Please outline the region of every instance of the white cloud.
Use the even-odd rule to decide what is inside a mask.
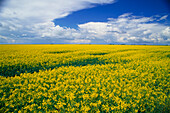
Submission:
[[[59,43],[57,42],[61,41],[64,43],[98,43],[96,42],[105,43],[132,43],[139,44],[143,43],[147,44],[155,44],[153,43],[159,44],[157,43],[164,44],[169,44],[170,42],[170,27],[162,24],[156,23],[154,22],[155,18],[151,17],[139,17],[131,15],[123,14],[123,16],[119,16],[118,18],[111,18],[106,22],[90,22],[78,25],[78,29],[63,27],[62,27],[58,25],[55,26],[53,22],[49,22],[41,23],[36,24],[30,28],[28,27],[29,28],[28,32],[22,33],[23,41],[25,37],[25,41],[31,40],[35,41],[36,39],[42,41],[48,40],[48,44],[49,42],[50,41],[54,43]],[[33,37],[34,38],[29,38],[29,37]],[[17,35],[14,36],[17,37]],[[31,34],[32,36],[29,35]]]
[[[4,36],[0,35],[1,40],[2,39],[6,39],[7,41],[8,38]]]
[[[126,13],[121,15],[120,14],[119,18],[124,18],[129,16],[133,14],[131,13]]]
[[[61,33],[65,30],[65,29],[58,26],[54,27],[53,25],[45,25],[47,28],[43,28],[43,23],[48,24],[46,23],[54,24],[51,21],[58,18],[62,18],[72,13],[72,12],[87,8],[95,7],[96,4],[107,4],[112,3],[116,0],[7,0],[1,8],[0,17],[0,34],[9,37],[18,38],[27,36],[30,37],[34,38],[40,35],[45,37],[46,36],[58,36],[62,37],[63,34],[66,35],[66,34],[69,36],[70,34],[68,32],[72,32],[73,29],[67,29],[67,32],[67,33]],[[33,30],[38,23],[42,27],[40,31],[36,31],[39,33],[35,33]],[[73,36],[77,37],[81,34],[77,33],[73,33],[74,34]],[[60,31],[56,33],[57,29],[58,30]],[[49,29],[48,28],[53,28],[51,29],[47,30]]]
[[[51,43],[49,42],[57,43],[61,42],[65,43],[99,43],[97,42],[104,43],[149,43],[149,44],[153,43],[170,44],[170,27],[162,24],[156,23],[155,21],[165,20],[169,16],[167,15],[160,17],[151,17],[133,16],[132,13],[126,13],[121,15],[117,18],[108,18],[108,22],[90,22],[78,25],[78,29],[71,28],[65,27],[61,27],[60,25],[56,25],[51,21],[57,18],[62,18],[72,13],[72,12],[87,8],[94,7],[94,4],[105,4],[112,3],[116,0],[8,0],[5,4],[0,13],[0,43],[30,43],[34,42],[41,43],[41,42],[46,43]]]
[[[0,35],[0,42],[3,43],[15,43],[15,40],[12,38],[11,38],[4,36]]]
[[[2,9],[1,14],[0,12],[0,17],[4,19],[17,19],[21,22],[28,23],[28,24],[33,23],[39,23],[51,21],[56,18],[61,18],[66,16],[75,11],[91,7],[95,6],[91,4],[100,4],[111,3],[115,1],[113,0],[8,0]]]
[[[170,27],[168,27],[162,31],[162,34],[167,37],[170,38]]]
[[[81,36],[79,32],[75,29],[71,28],[66,28],[65,26],[65,28],[58,26],[60,25],[55,26],[53,22],[47,22],[45,23],[37,24],[36,23],[32,29],[32,33],[36,34],[38,37],[48,37],[53,39],[56,38],[68,39],[72,39],[78,37],[80,37]]]
[[[163,16],[159,19],[162,20],[163,20],[167,18],[169,16],[167,15]]]
[[[78,26],[82,32],[88,33],[89,35],[89,33],[92,34],[96,34],[96,38],[97,36],[98,35],[104,35],[108,32],[106,31],[109,31],[110,27],[109,28],[108,23],[102,22],[88,22],[90,23],[82,24],[78,25]]]
[[[105,42],[110,43],[147,43],[152,44],[156,43],[165,44],[170,43],[169,41],[170,37],[170,27],[167,26],[162,24],[156,23],[153,21],[158,20],[159,20],[159,18],[147,17],[142,17],[134,16],[129,13],[127,13],[122,15],[121,15],[117,18],[111,18],[107,19],[110,21],[106,22],[91,22],[79,25],[81,31],[86,31],[90,36],[95,37],[97,38],[95,39],[103,39]]]
[[[142,32],[144,33],[142,34],[146,35],[152,33],[152,31],[150,30],[146,30]]]
[[[81,43],[86,44],[92,43],[91,42],[91,40],[85,39],[75,39],[73,40],[66,40],[64,41],[70,43],[83,44]]]

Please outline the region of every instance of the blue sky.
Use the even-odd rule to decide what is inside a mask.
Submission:
[[[121,15],[125,13],[132,13],[133,15],[140,16],[144,16],[148,17],[156,15],[162,15],[160,16],[169,15],[170,13],[170,9],[169,9],[168,8],[168,2],[165,1],[167,0],[117,0],[117,2],[111,4],[99,5],[93,8],[85,9],[78,11],[74,12],[66,17],[59,19],[55,19],[54,22],[57,25],[59,25],[63,27],[65,26],[70,27],[77,28],[77,25],[93,21],[94,22],[106,22],[107,20],[107,18],[116,18]],[[167,17],[167,18],[166,22],[162,22],[165,24],[169,24],[170,25],[170,17]],[[170,5],[169,7],[170,8]]]
[[[0,2],[0,44],[44,44],[57,43],[55,44],[64,43],[89,44],[159,44],[170,44],[170,4],[169,0],[35,0],[5,0]]]

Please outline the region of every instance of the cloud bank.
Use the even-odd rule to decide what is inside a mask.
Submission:
[[[53,22],[44,23],[42,24],[38,24],[34,26],[33,30],[36,35],[37,32],[38,37],[47,38],[51,38],[51,40],[54,40],[61,39],[65,42],[76,43],[116,43],[137,44],[169,44],[170,42],[170,27],[162,24],[157,23],[162,17],[158,18],[150,17],[142,17],[134,16],[130,14],[124,14],[122,15],[121,15],[117,18],[108,18],[108,22],[90,22],[78,25],[78,29],[69,28],[65,27],[65,28],[59,26],[59,25],[55,26]]]
[[[142,17],[134,16],[128,13],[121,15],[117,18],[110,18],[109,17],[108,22],[91,22],[79,25],[80,31],[81,31],[86,34],[87,32],[88,36],[88,37],[99,38],[97,39],[102,39],[107,43],[118,43],[137,44],[169,44],[170,42],[170,27],[162,24],[157,23],[156,21],[160,21],[160,19],[162,20],[166,17],[164,16],[159,18],[149,17]]]
[[[77,11],[83,9],[94,7],[97,4],[107,4],[112,3],[116,0],[7,0],[5,3],[1,13],[0,12],[1,20],[5,20],[6,18],[9,22],[9,20],[13,20],[15,19],[21,21],[19,22],[24,22],[21,24],[29,24],[40,23],[50,21],[54,20],[52,19],[60,18],[64,17],[70,14],[75,11]]]
[[[65,27],[61,27],[60,25],[56,25],[52,21],[58,18],[62,18],[72,13],[72,12],[87,8],[95,7],[96,4],[107,4],[112,3],[116,0],[56,0],[12,0],[8,0],[4,5],[0,13],[0,43],[109,43],[107,44],[114,43],[139,44],[170,44],[170,26],[158,23],[160,21],[164,21],[169,15],[165,15],[161,17],[143,17],[135,16],[129,13],[123,14],[116,18],[110,18],[105,22],[90,22],[82,24],[79,24],[77,29]]]

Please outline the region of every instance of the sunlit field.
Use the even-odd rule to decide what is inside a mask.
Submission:
[[[11,112],[19,113],[30,112],[40,113],[49,112],[72,112],[83,113],[88,112],[106,113],[110,112],[117,113],[115,112],[128,113],[158,113],[169,112],[170,104],[170,50],[170,46],[150,46],[128,45],[0,45],[0,113]]]

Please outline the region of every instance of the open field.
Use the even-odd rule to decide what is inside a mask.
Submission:
[[[99,112],[131,112],[135,113],[146,112],[150,113],[155,112],[169,112],[170,104],[170,61],[170,46],[149,46],[127,45],[0,45],[0,112],[4,113],[7,112],[43,112]]]

